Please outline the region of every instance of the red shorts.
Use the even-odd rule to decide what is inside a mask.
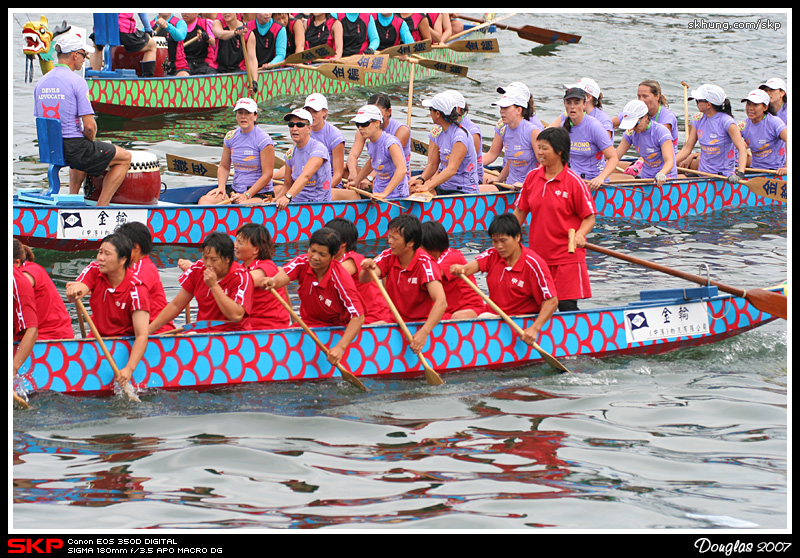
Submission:
[[[559,301],[572,300],[591,298],[591,287],[588,272],[588,268],[585,262],[573,263],[549,266],[550,272],[554,280]]]

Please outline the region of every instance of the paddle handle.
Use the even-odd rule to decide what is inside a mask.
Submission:
[[[372,279],[378,287],[397,323],[409,343],[413,341],[413,336],[405,323],[380,279],[373,269],[368,269]],[[440,385],[444,383],[440,376],[434,371],[421,351],[417,355],[425,371],[425,376],[428,383],[432,385]]]
[[[89,325],[91,330],[105,357],[114,372],[115,378],[126,395],[130,400],[139,401],[139,399],[134,392],[130,382],[126,381],[122,382],[120,371],[114,359],[103,340],[99,331],[84,306],[80,299],[76,299],[75,303],[80,313]]]
[[[306,332],[323,352],[326,356],[330,353],[328,347],[324,345],[318,337],[307,325],[294,310],[293,308],[274,288],[270,287],[269,290],[280,303],[289,313],[294,321],[298,323],[302,329]],[[364,391],[367,391],[367,389],[360,380],[344,367],[340,362],[335,366],[347,381]]]

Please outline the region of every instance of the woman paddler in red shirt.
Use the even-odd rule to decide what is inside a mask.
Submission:
[[[130,264],[133,242],[126,236],[114,233],[105,237],[102,241],[97,253],[96,261],[88,265],[75,282],[66,283],[66,297],[72,303],[90,293],[91,318],[101,336],[106,337],[134,335],[135,339],[131,348],[128,362],[120,370],[119,382],[130,381],[134,371],[144,354],[147,345],[150,305],[148,290],[136,276]]]
[[[594,226],[596,210],[590,188],[585,181],[569,167],[570,135],[562,128],[547,128],[538,135],[537,157],[541,165],[529,173],[515,202],[513,212],[522,226],[530,218],[528,247],[535,246],[538,254],[546,261],[557,288],[560,311],[578,310],[577,300],[591,297],[591,289],[586,260],[586,237]],[[569,229],[575,229],[575,252],[569,253]]]

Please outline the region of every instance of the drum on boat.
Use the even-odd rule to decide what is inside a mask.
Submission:
[[[134,52],[128,52],[123,45],[113,46],[111,52],[111,65],[113,69],[134,69],[138,77],[142,76],[141,62],[144,54],[140,51]],[[155,65],[153,77],[165,77],[164,64],[168,57],[167,39],[164,37],[154,36],[157,45]]]
[[[112,198],[110,203],[134,205],[153,205],[158,203],[161,186],[160,164],[156,155],[149,152],[131,150],[132,158],[131,165],[124,180]],[[84,184],[85,198],[89,200],[98,201],[103,185],[103,181],[108,171],[97,177],[88,176]]]

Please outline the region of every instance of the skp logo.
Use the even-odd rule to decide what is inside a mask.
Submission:
[[[45,538],[34,539],[26,538],[13,538],[8,540],[8,554],[23,553],[29,554],[36,553],[42,553],[49,554],[55,549],[59,549],[63,548],[63,539]]]

